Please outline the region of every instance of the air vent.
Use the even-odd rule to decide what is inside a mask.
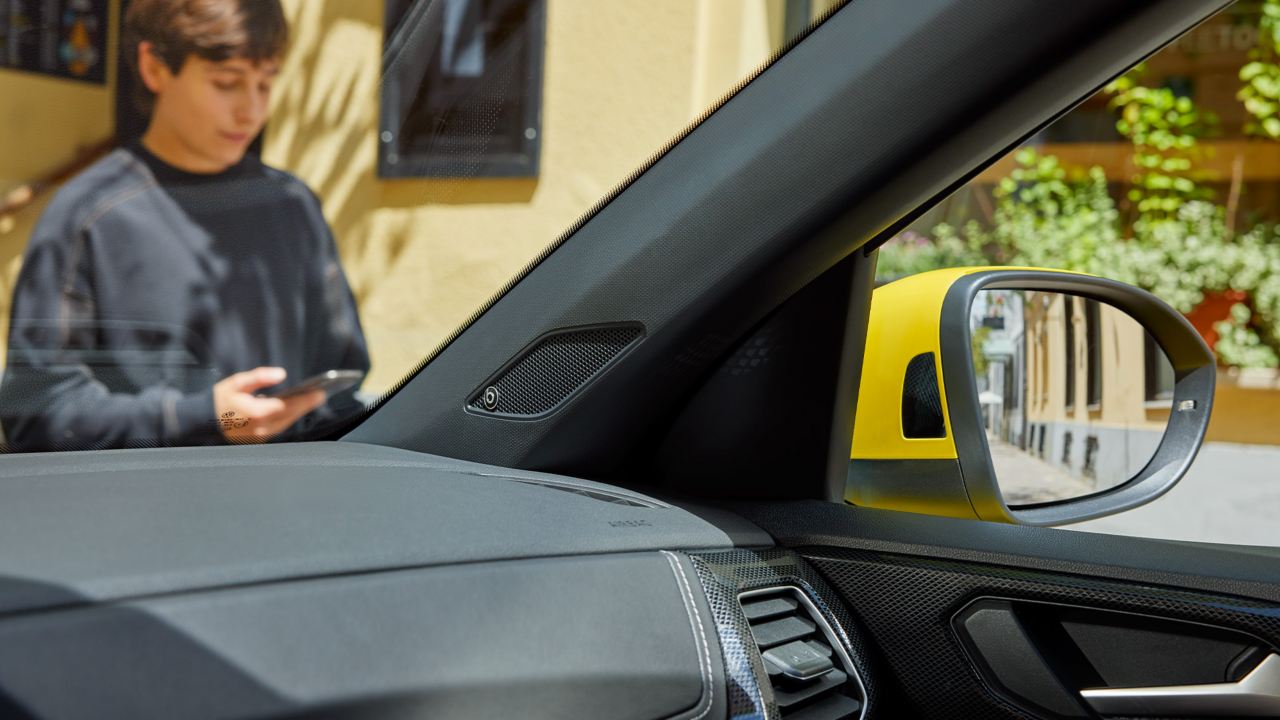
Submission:
[[[740,595],[740,602],[762,657],[780,716],[789,720],[853,720],[861,717],[864,698],[861,684],[851,661],[832,629],[807,596],[798,588],[787,587],[746,592]]]

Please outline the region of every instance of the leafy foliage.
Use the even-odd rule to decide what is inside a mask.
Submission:
[[[1190,98],[1176,95],[1169,87],[1151,88],[1138,83],[1145,72],[1145,65],[1139,65],[1103,90],[1113,95],[1110,106],[1117,111],[1116,130],[1133,144],[1133,163],[1140,170],[1133,178],[1128,197],[1136,205],[1141,222],[1175,215],[1184,202],[1211,198],[1209,190],[1199,187],[1191,175],[1198,139],[1216,130],[1217,118],[1209,113],[1202,113]]]
[[[933,227],[928,238],[913,233],[881,250],[881,274],[897,277],[934,268],[968,264],[1018,264],[1081,271],[1126,282],[1147,289],[1186,314],[1195,309],[1209,292],[1244,291],[1249,301],[1233,306],[1230,318],[1217,324],[1220,339],[1215,349],[1224,364],[1245,367],[1280,367],[1280,225],[1258,225],[1238,235],[1229,230],[1225,208],[1214,201],[1212,192],[1197,181],[1196,165],[1201,155],[1199,140],[1216,132],[1217,119],[1171,89],[1143,86],[1144,66],[1139,66],[1107,86],[1118,132],[1132,143],[1135,172],[1127,189],[1128,211],[1123,214],[1109,191],[1103,170],[1095,166],[1072,176],[1056,157],[1027,148],[1017,151],[1015,168],[991,192],[996,205],[987,224],[972,219],[959,231],[944,222]],[[1280,0],[1264,0],[1260,22],[1260,43],[1239,75],[1244,84],[1238,96],[1250,114],[1246,132],[1280,140]]]
[[[991,230],[986,230],[974,220],[965,225],[964,232],[969,246],[982,249],[994,264],[1015,264],[1089,271],[1098,252],[1119,239],[1117,207],[1108,193],[1105,177],[1100,168],[1092,168],[1084,181],[1070,181],[1056,157],[1037,154],[1033,149],[1022,149],[1016,155],[1017,167],[995,189],[996,206]]]
[[[1230,364],[1245,367],[1275,367],[1280,365],[1280,358],[1275,350],[1262,342],[1257,333],[1250,328],[1251,312],[1247,306],[1238,303],[1232,306],[1229,319],[1215,323],[1214,329],[1220,336],[1215,350],[1224,358],[1230,358]]]
[[[933,239],[909,230],[898,235],[881,254],[877,266],[877,271],[882,277],[897,278],[915,274],[938,268],[988,264],[980,249],[971,247],[958,236],[953,227],[941,222],[932,229]]]
[[[1280,54],[1280,0],[1264,0],[1261,6],[1258,46],[1250,52],[1250,61],[1239,70],[1239,78],[1243,84],[1237,95],[1251,117],[1244,129],[1247,134],[1280,140]]]

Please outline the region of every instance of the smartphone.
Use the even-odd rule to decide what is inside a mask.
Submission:
[[[363,373],[356,370],[331,370],[326,372],[312,376],[294,385],[263,394],[262,397],[285,399],[317,390],[324,390],[329,397],[348,389],[358,384],[363,379]]]

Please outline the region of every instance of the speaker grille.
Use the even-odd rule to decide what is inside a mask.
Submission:
[[[484,414],[514,417],[533,417],[552,412],[643,337],[643,327],[637,324],[619,324],[555,331],[542,337],[525,350],[474,393],[467,403],[468,410]]]

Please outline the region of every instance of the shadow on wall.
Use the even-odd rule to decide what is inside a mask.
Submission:
[[[294,38],[279,81],[264,146],[264,161],[297,174],[321,197],[357,301],[363,303],[374,286],[399,262],[415,233],[411,214],[393,211],[429,205],[530,203],[537,185],[536,179],[470,179],[466,178],[383,180],[376,177],[380,97],[383,2],[285,2]]]

